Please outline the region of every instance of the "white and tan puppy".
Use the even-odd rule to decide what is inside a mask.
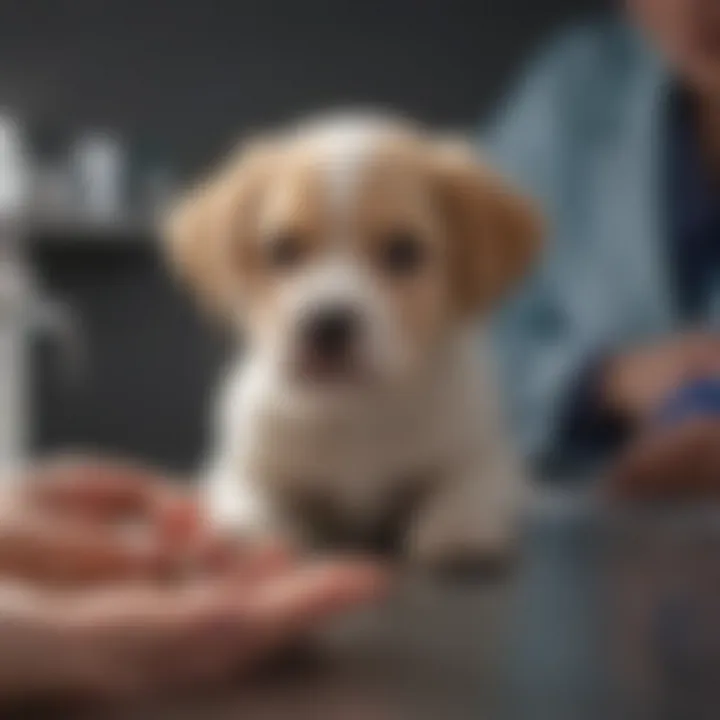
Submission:
[[[522,275],[536,256],[541,232],[536,211],[460,144],[440,141],[405,123],[380,117],[344,115],[309,122],[250,145],[181,203],[170,219],[168,237],[171,256],[183,276],[245,336],[245,348],[220,391],[216,446],[205,480],[210,513],[221,524],[255,534],[284,533],[298,539],[324,532],[328,539],[375,537],[392,519],[402,523],[401,536],[408,555],[424,563],[491,558],[507,550],[523,491],[523,476],[503,426],[478,322]]]

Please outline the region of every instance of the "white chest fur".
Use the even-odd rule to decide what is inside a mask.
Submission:
[[[305,488],[331,497],[334,505],[360,523],[383,513],[384,506],[400,484],[430,477],[440,485],[449,481],[462,468],[478,469],[477,486],[485,484],[480,472],[481,465],[495,466],[491,459],[504,451],[497,442],[503,438],[491,381],[478,343],[460,339],[423,383],[393,393],[369,394],[360,403],[312,404],[294,400],[250,361],[231,374],[222,394],[221,444],[207,481],[212,514],[224,525],[259,531],[275,530],[279,519],[273,511],[273,498]]]

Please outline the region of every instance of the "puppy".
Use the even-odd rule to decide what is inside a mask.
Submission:
[[[384,532],[392,519],[403,549],[412,560],[429,565],[496,558],[509,550],[523,491],[523,473],[504,430],[479,322],[526,271],[538,252],[541,229],[537,211],[459,143],[440,140],[407,123],[378,116],[340,115],[307,122],[249,145],[177,206],[168,223],[167,242],[173,264],[204,300],[241,332],[247,343],[220,390],[214,450],[203,481],[210,514],[219,525],[256,536],[282,534],[298,542],[368,540]]]

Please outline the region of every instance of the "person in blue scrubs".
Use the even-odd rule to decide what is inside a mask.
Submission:
[[[720,429],[708,435],[707,426],[720,416],[720,3],[715,0],[626,0],[624,14],[613,22],[576,29],[560,37],[543,52],[482,137],[482,149],[508,175],[543,203],[551,225],[544,260],[495,321],[495,337],[501,375],[505,380],[511,419],[526,455],[546,471],[602,464],[653,427],[669,442],[677,433],[683,449],[698,452],[697,437],[687,424],[699,419],[707,440],[702,452],[720,454]]]

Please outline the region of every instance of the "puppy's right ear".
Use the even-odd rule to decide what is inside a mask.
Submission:
[[[213,255],[218,251],[217,242],[214,236],[219,230],[218,224],[219,206],[218,190],[212,181],[207,181],[182,197],[170,211],[164,223],[163,234],[166,249],[170,262],[178,277],[207,299],[207,291],[215,273]]]
[[[179,278],[190,286],[210,310],[223,313],[229,310],[236,301],[242,287],[249,249],[259,197],[268,168],[266,144],[254,143],[250,147],[241,149],[224,168],[190,191],[170,210],[165,221],[162,234],[169,259]]]

